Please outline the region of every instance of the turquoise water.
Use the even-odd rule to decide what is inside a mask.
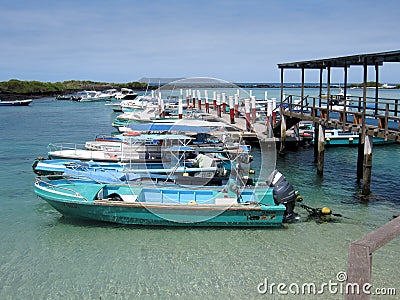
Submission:
[[[102,103],[79,103],[46,99],[35,100],[29,107],[5,107],[0,109],[0,157],[2,162],[0,204],[0,299],[200,299],[289,298],[304,299],[310,296],[279,295],[259,294],[256,286],[267,278],[270,283],[300,284],[311,282],[319,285],[330,280],[337,282],[336,274],[347,269],[348,244],[384,224],[400,211],[400,198],[397,187],[400,174],[400,145],[376,146],[373,154],[372,195],[368,203],[363,202],[356,196],[359,190],[355,175],[357,150],[349,148],[329,148],[325,154],[324,179],[317,177],[312,148],[304,148],[289,153],[283,158],[278,158],[277,166],[303,196],[305,204],[315,207],[328,206],[347,217],[336,222],[320,224],[313,221],[287,225],[279,229],[228,229],[152,228],[133,226],[123,226],[94,222],[87,222],[65,219],[45,202],[35,196],[33,189],[34,175],[31,170],[31,164],[36,157],[46,155],[46,144],[58,142],[83,143],[100,133],[110,133],[114,113]],[[398,259],[400,252],[400,240],[396,239],[373,254],[373,286],[378,287],[395,287],[400,294]],[[324,298],[341,300],[341,296],[324,292]],[[307,216],[306,212],[297,209],[303,218]],[[278,94],[278,90],[270,90],[269,95]],[[381,299],[396,299],[387,295]]]

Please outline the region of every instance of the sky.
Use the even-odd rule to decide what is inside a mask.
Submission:
[[[398,33],[400,26],[400,1],[394,0],[229,0],[158,0],[146,1],[130,0],[124,1],[86,0],[50,1],[40,0],[3,0],[0,4],[0,82],[12,79],[48,81],[53,82],[73,79],[112,82],[127,82],[136,81],[143,77],[210,77],[232,82],[280,82],[280,71],[276,64],[298,61],[386,51],[399,50]],[[400,83],[400,64],[383,64],[380,70],[379,81],[385,83]],[[362,67],[350,67],[348,74],[348,82],[362,82]],[[286,70],[284,82],[301,82],[301,70]],[[305,82],[319,82],[319,71],[306,71]],[[343,82],[343,70],[332,69],[331,82]],[[375,70],[368,69],[368,79],[374,81]]]

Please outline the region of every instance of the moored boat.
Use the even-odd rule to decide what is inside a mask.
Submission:
[[[355,132],[348,131],[344,131],[339,129],[327,129],[325,132],[325,146],[329,147],[342,146],[358,146],[359,138],[359,133]],[[395,142],[391,140],[386,140],[383,138],[377,137],[373,137],[373,141],[374,145],[390,144]],[[313,140],[312,143],[314,142]]]
[[[0,106],[28,106],[32,101],[32,99],[27,99],[23,100],[16,100],[4,101],[0,101]]]
[[[294,207],[299,197],[291,185],[286,180],[283,175],[277,172],[271,185],[247,187],[240,186],[232,179],[224,186],[183,188],[175,185],[167,186],[150,185],[100,184],[95,182],[76,179],[69,179],[47,180],[41,177],[36,178],[34,192],[46,201],[64,216],[125,224],[175,226],[245,226],[272,227],[281,226],[283,222],[295,218]]]
[[[119,100],[130,100],[134,99],[139,95],[131,89],[127,88],[121,88],[121,91],[116,93],[115,94],[115,98]]]

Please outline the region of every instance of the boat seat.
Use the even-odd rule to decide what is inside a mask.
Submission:
[[[238,203],[236,198],[216,198],[215,200],[215,204],[218,205],[233,205]]]
[[[120,195],[123,200],[123,202],[129,203],[133,203],[136,202],[136,201],[138,197],[137,195]]]

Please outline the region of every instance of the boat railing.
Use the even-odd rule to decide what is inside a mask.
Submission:
[[[67,143],[50,143],[48,146],[48,150],[50,151],[54,151],[71,150],[84,150],[85,148],[85,144]]]
[[[387,136],[390,131],[398,132],[400,129],[400,114],[399,99],[379,99],[378,102],[375,98],[367,97],[364,102],[363,97],[351,97],[352,101],[344,100],[338,105],[333,105],[327,98],[306,96],[302,99],[297,95],[287,95],[280,105],[284,114],[292,117],[299,114],[302,119],[305,116],[310,116],[313,121],[317,118],[326,120],[328,122],[337,118],[345,127],[347,121],[357,125],[361,125],[364,119],[375,120],[378,129],[382,129]]]
[[[55,178],[59,178],[59,176],[53,175],[49,175],[43,178],[47,178],[47,180],[42,180],[44,179],[40,176],[36,177],[36,182],[35,184],[40,186],[41,185],[45,185],[46,187],[55,191],[60,191],[58,190],[65,191],[66,191],[74,195],[74,196],[82,198],[84,201],[88,201],[88,199],[76,191],[72,189],[60,186],[61,185],[55,185],[47,181],[53,177]],[[62,178],[72,184],[74,183],[66,177],[64,178]]]

